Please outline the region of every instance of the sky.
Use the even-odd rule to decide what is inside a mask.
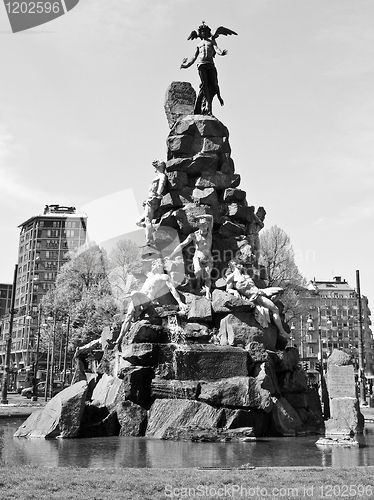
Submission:
[[[226,106],[213,105],[214,115],[228,127],[233,159],[249,204],[266,208],[265,228],[277,225],[289,234],[300,271],[307,279],[328,280],[337,275],[346,279],[353,288],[356,284],[356,270],[360,271],[362,293],[374,304],[373,228],[374,208],[374,1],[367,0],[80,0],[77,6],[65,15],[33,29],[12,34],[4,6],[0,5],[0,244],[0,283],[11,283],[17,254],[20,224],[32,216],[41,214],[45,204],[73,205],[88,213],[88,232],[90,228],[90,209],[101,207],[102,221],[115,216],[114,233],[123,223],[123,234],[132,231],[153,176],[152,159],[166,157],[166,140],[169,130],[163,107],[165,91],[172,81],[189,81],[197,90],[199,83],[196,65],[181,71],[181,60],[194,54],[196,42],[186,39],[204,20],[214,31],[220,25],[238,32],[238,36],[218,37],[218,47],[228,49],[227,57],[216,57],[221,93]]]

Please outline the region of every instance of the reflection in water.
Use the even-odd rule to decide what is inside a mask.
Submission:
[[[328,463],[325,465],[330,465],[333,467],[339,467],[368,466],[374,464],[374,453],[373,449],[374,445],[374,426],[366,423],[365,434],[361,436],[357,436],[357,440],[360,444],[360,447],[356,447],[348,448],[331,445],[332,446],[325,446],[321,447],[324,455],[324,459]]]
[[[246,464],[254,466],[322,466],[345,467],[374,465],[374,424],[366,426],[366,434],[357,438],[362,446],[353,448],[344,448],[331,446],[319,447],[315,446],[318,436],[310,436],[294,438],[267,438],[263,441],[244,443],[203,443],[177,442],[140,438],[124,438],[116,437],[104,438],[53,440],[13,438],[13,434],[23,420],[1,420],[0,433],[0,465],[34,465],[54,467],[72,466],[86,468],[104,468],[108,467],[121,468],[132,467],[137,468],[224,467],[236,467]]]

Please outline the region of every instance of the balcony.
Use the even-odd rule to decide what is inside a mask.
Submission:
[[[305,357],[310,358],[318,358],[319,354],[318,353],[308,352],[306,354],[307,356]]]
[[[308,344],[316,344],[318,343],[318,339],[316,338],[311,337],[313,336],[306,336],[305,339],[305,343]]]

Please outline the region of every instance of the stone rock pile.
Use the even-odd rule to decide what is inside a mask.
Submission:
[[[215,265],[212,275],[213,280],[222,277],[229,261],[239,255],[253,273],[258,269],[258,233],[262,226],[265,212],[261,206],[256,215],[254,206],[249,206],[246,197],[246,192],[239,188],[240,182],[240,175],[236,173],[231,154],[228,129],[213,116],[199,115],[189,115],[179,119],[171,129],[167,142],[168,150],[167,154],[166,173],[168,179],[167,194],[163,196],[160,207],[155,215],[159,224],[160,234],[165,227],[173,229],[177,232],[179,239],[183,239],[189,234],[199,229],[199,219],[206,214],[214,216],[214,225],[212,253]],[[159,243],[156,230],[156,247]],[[187,257],[192,252],[185,252]],[[190,263],[187,259],[186,266]]]
[[[168,107],[168,118],[171,129],[167,141],[167,190],[155,215],[154,247],[143,247],[144,269],[148,269],[153,259],[164,256],[189,234],[199,229],[199,220],[208,213],[214,219],[212,253],[214,264],[211,300],[193,291],[192,248],[184,247],[182,263],[169,262],[167,269],[176,284],[187,311],[180,311],[167,287],[158,300],[144,311],[133,324],[120,350],[106,347],[96,378],[73,385],[68,391],[79,390],[83,408],[72,405],[71,413],[65,410],[75,398],[69,392],[62,392],[16,434],[27,435],[72,437],[107,436],[143,436],[168,439],[214,440],[251,439],[255,436],[274,435],[293,435],[323,431],[323,422],[318,393],[308,387],[305,372],[300,368],[297,348],[289,347],[272,322],[264,321],[253,303],[227,293],[221,283],[229,261],[234,258],[242,262],[260,286],[258,233],[263,226],[265,211],[248,205],[246,192],[240,189],[240,175],[236,173],[231,155],[228,129],[212,115],[183,115],[184,105],[188,109],[189,90],[183,87],[182,106],[174,106],[178,96],[178,86],[173,86],[173,105]],[[72,412],[79,423],[67,431],[67,421],[72,421]]]
[[[17,432],[15,436],[50,437],[92,437],[118,435],[123,436],[143,436],[156,438],[210,441],[247,440],[255,436],[278,435],[291,436],[309,433],[320,433],[324,429],[319,398],[315,390],[308,388],[305,373],[298,365],[298,349],[289,347],[282,351],[272,352],[265,349],[263,345],[248,338],[247,346],[225,346],[189,341],[185,343],[165,342],[159,343],[152,339],[143,337],[142,342],[130,344],[120,354],[109,351],[104,354],[112,359],[110,363],[103,363],[111,373],[101,373],[87,381],[79,382],[55,396],[44,408],[33,413]]]

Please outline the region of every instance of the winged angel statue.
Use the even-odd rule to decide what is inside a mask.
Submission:
[[[181,65],[181,69],[185,69],[189,67],[196,61],[201,82],[200,89],[195,105],[194,114],[212,114],[212,100],[216,94],[222,107],[224,102],[220,94],[217,71],[214,62],[214,58],[216,54],[223,56],[227,54],[227,49],[221,50],[217,45],[216,40],[219,35],[237,35],[237,33],[220,25],[212,36],[211,29],[203,22],[199,27],[197,32],[193,30],[188,38],[189,41],[200,37],[201,41],[196,48],[195,54],[190,59],[184,58]]]

